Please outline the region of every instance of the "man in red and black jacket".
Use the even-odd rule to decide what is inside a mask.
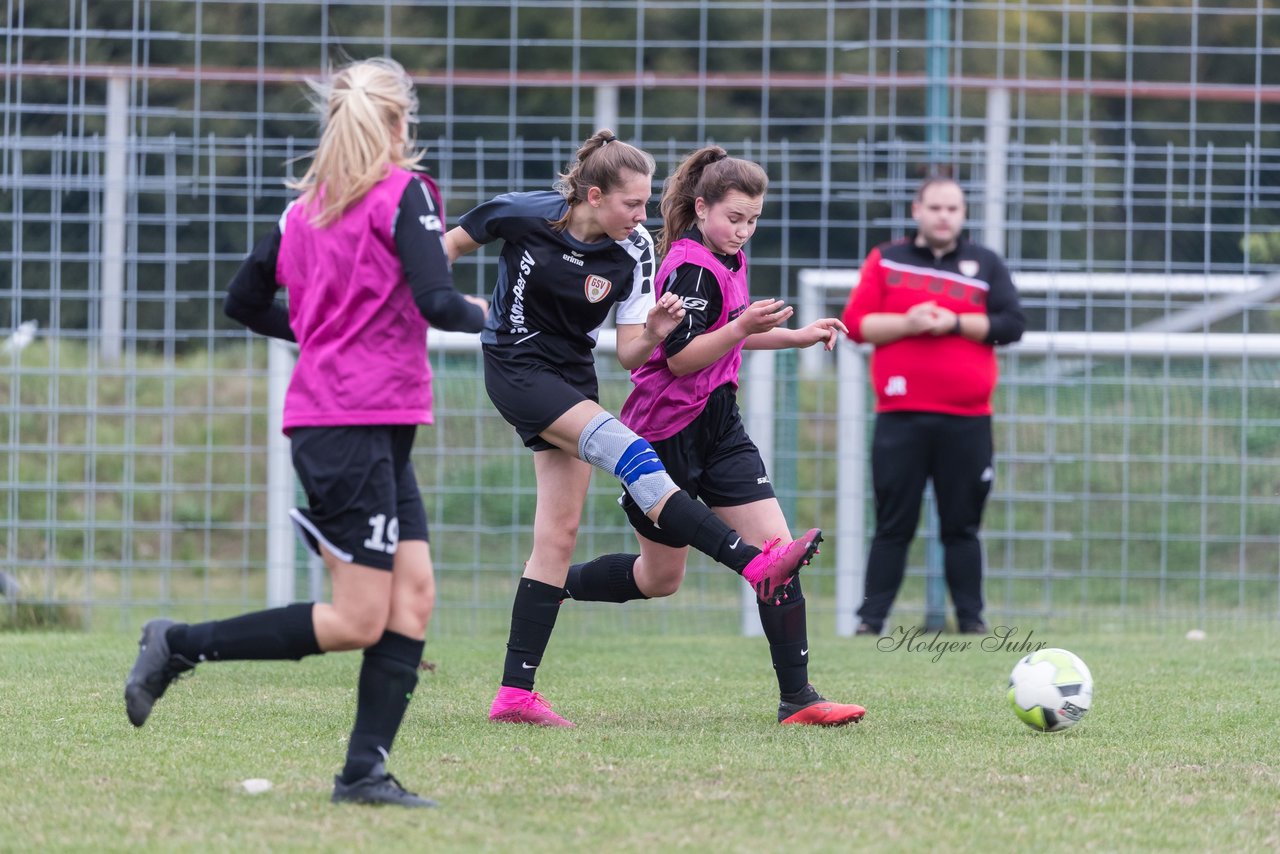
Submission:
[[[994,477],[991,402],[998,371],[994,347],[1018,341],[1026,324],[1010,274],[999,255],[960,236],[966,213],[964,192],[952,178],[935,176],[922,183],[911,208],[919,230],[910,237],[881,245],[869,254],[842,317],[854,341],[875,344],[870,374],[877,400],[871,462],[877,525],[868,558],[858,634],[880,634],[902,582],[908,551],[918,525],[924,488],[932,480],[938,508],[945,574],[960,632],[983,634],[982,553],[977,533]]]

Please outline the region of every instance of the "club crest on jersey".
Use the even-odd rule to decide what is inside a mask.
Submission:
[[[585,295],[589,302],[594,303],[598,303],[607,296],[611,289],[612,285],[611,281],[600,276],[592,274],[587,277],[585,281]]]
[[[979,261],[966,259],[959,262],[959,271],[965,276],[971,278],[977,274],[979,269]]]

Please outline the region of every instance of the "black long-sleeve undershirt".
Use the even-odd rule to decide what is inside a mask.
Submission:
[[[479,332],[484,324],[484,311],[454,289],[446,253],[443,245],[442,220],[425,186],[416,180],[411,182],[403,194],[394,230],[397,251],[416,306],[433,327],[448,331]],[[275,298],[280,286],[274,277],[282,233],[278,225],[260,239],[230,282],[224,304],[225,314],[257,333],[290,341],[297,341],[289,325],[287,306]]]

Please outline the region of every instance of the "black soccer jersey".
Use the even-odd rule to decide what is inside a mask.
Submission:
[[[652,279],[655,269],[652,239],[644,227],[638,227],[625,239],[584,243],[550,225],[565,214],[568,203],[556,192],[544,191],[503,194],[463,215],[458,222],[472,239],[482,244],[503,240],[497,280],[481,340],[488,345],[528,345],[556,356],[573,354],[589,358],[600,328],[614,304],[618,306],[616,321],[620,324],[643,323],[654,302]]]

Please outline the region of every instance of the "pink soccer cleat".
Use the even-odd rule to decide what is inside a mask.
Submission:
[[[573,723],[553,712],[549,702],[538,693],[520,688],[501,686],[498,691],[491,705],[489,719],[494,722],[521,723],[552,727],[575,727]]]
[[[779,703],[778,718],[781,725],[806,725],[828,727],[836,727],[861,722],[867,711],[859,705],[835,703],[826,699],[810,684],[806,686],[800,696],[793,698],[794,702],[783,700]]]
[[[791,580],[803,565],[807,565],[816,553],[823,538],[821,529],[814,528],[809,530],[801,537],[784,546],[779,547],[780,537],[765,543],[761,554],[752,559],[742,573],[743,577],[752,587],[762,602],[780,602],[779,593]]]
[[[821,700],[797,710],[781,720],[779,724],[788,725],[797,724],[836,727],[861,721],[867,712],[863,707],[853,704],[842,704]]]

